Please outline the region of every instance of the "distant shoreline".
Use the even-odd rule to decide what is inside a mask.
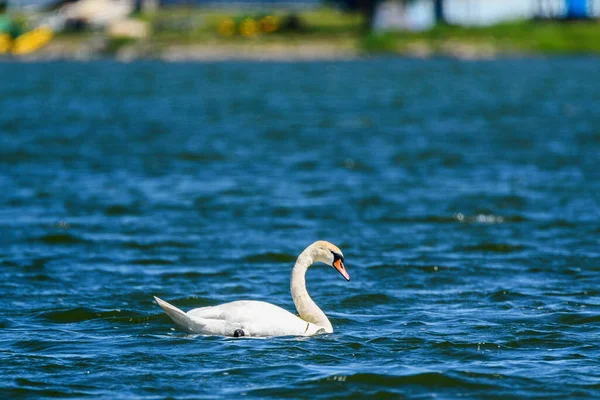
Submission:
[[[8,58],[17,61],[71,60],[80,61],[110,58],[125,62],[141,59],[150,59],[181,62],[190,61],[323,61],[363,59],[373,56],[394,56],[424,59],[441,57],[465,60],[488,60],[501,58],[600,55],[600,23],[596,21],[575,22],[545,21],[521,21],[484,27],[470,27],[442,25],[426,31],[416,32],[403,31],[382,33],[362,34],[356,21],[350,19],[347,26],[336,27],[338,13],[330,15],[324,12],[307,19],[313,27],[299,32],[259,35],[252,37],[223,37],[215,33],[214,26],[220,18],[215,16],[213,23],[206,23],[203,28],[192,33],[156,30],[144,39],[112,38],[101,32],[88,32],[59,34],[47,45],[35,53],[20,57]],[[327,18],[331,20],[327,28],[318,28],[319,21]]]

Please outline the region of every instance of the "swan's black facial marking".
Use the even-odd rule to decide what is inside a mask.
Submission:
[[[245,336],[245,332],[241,329],[236,329],[234,332],[234,337],[241,337]]]
[[[344,262],[344,257],[340,254],[333,251],[331,251],[332,254],[334,258],[334,264],[337,260],[341,260],[343,264]]]

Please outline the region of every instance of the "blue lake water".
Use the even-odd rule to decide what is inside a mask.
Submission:
[[[255,398],[361,396],[424,398],[599,398],[600,389],[600,58],[476,61],[383,59],[351,62],[166,64],[158,63],[0,63],[0,373],[0,397]],[[330,240],[343,250],[352,280],[347,283],[330,267],[313,267],[307,274],[308,290],[332,321],[335,333],[313,338],[241,339],[193,336],[178,331],[152,299],[154,294],[186,310],[241,299],[266,300],[293,311],[288,278],[297,254],[316,239]]]

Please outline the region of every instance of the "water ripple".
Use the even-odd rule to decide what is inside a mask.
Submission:
[[[600,182],[597,171],[600,148],[600,71],[597,60],[586,58],[486,61],[374,59],[345,62],[285,63],[125,63],[99,62],[3,63],[0,84],[0,182],[5,196],[0,196],[0,365],[2,398],[92,397],[103,398],[435,398],[599,398],[600,324],[598,226]],[[335,333],[309,338],[238,339],[189,335],[177,329],[152,298],[154,294],[186,310],[242,299],[266,300],[294,312],[289,290],[290,271],[300,251],[317,238],[332,241],[343,250],[352,280],[346,283],[332,268],[312,267],[306,276],[309,293],[330,317]]]

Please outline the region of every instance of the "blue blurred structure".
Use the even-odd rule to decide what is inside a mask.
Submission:
[[[566,0],[566,9],[567,7],[566,17],[570,19],[584,19],[589,18],[589,7],[588,0]]]

